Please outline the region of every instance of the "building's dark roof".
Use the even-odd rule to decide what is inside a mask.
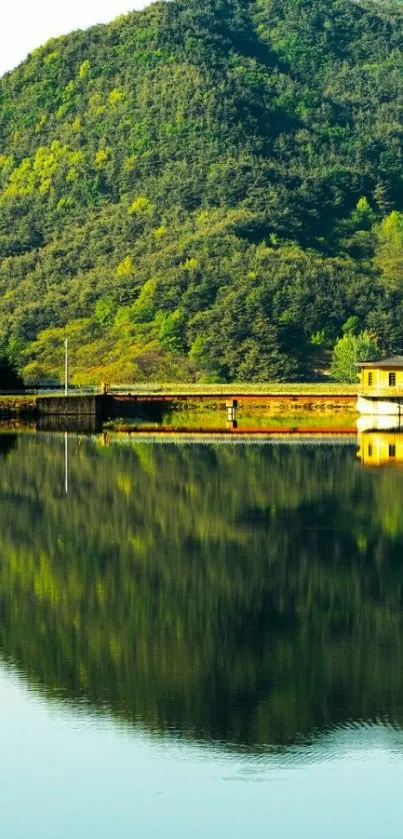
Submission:
[[[375,361],[371,361],[359,362],[357,366],[362,368],[383,369],[394,369],[399,368],[403,369],[403,355],[397,355],[392,357]]]

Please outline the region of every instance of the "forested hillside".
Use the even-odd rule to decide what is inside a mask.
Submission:
[[[385,354],[403,350],[403,3],[332,0],[173,0],[46,44],[0,81],[0,353],[16,364],[27,380],[54,377],[63,361],[63,337],[69,336],[73,375],[77,381],[165,379],[243,380],[294,379],[312,377],[345,329],[367,330]]]

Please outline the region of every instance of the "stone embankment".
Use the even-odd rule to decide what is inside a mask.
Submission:
[[[170,393],[166,392],[149,394],[134,391],[129,394],[94,394],[90,395],[74,394],[68,396],[0,395],[0,420],[18,418],[22,420],[39,419],[53,416],[82,418],[93,417],[99,422],[111,418],[128,414],[141,408],[145,412],[152,411],[152,404],[163,412],[167,410],[171,413],[217,411],[219,414],[228,402],[228,394],[197,393]],[[250,416],[270,417],[277,416],[293,416],[307,414],[331,415],[356,413],[356,397],[354,393],[304,393],[302,389],[300,393],[287,394],[269,393],[236,393],[234,400],[239,411]]]

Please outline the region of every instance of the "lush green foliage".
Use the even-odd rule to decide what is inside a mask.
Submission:
[[[336,381],[345,382],[358,382],[359,374],[357,363],[361,361],[372,360],[379,358],[379,349],[376,343],[368,332],[364,331],[357,334],[348,333],[338,340],[334,348],[332,357],[331,370],[332,376]]]
[[[18,348],[19,365],[28,380],[53,377],[61,368],[63,338],[69,335],[75,379],[88,380],[230,380],[301,379],[321,370],[345,323],[353,315],[376,338],[382,351],[392,353],[403,348],[403,4],[340,0],[173,0],[46,44],[0,83],[0,341]]]
[[[23,381],[17,372],[12,362],[6,353],[4,356],[0,355],[0,391],[10,391],[20,389],[23,387]]]

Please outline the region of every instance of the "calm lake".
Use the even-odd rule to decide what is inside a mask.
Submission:
[[[1,835],[8,839],[155,839],[306,839],[402,839],[403,812],[403,468],[398,466],[401,435],[375,434],[359,441],[353,437],[338,440],[172,443],[123,437],[11,433],[0,435],[0,791]]]

